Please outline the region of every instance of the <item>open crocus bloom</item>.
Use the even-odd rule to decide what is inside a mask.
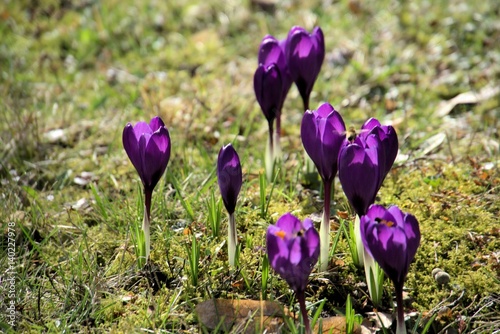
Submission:
[[[394,284],[397,289],[402,289],[404,281],[408,272],[410,264],[413,260],[420,243],[421,236],[417,219],[412,215],[408,213],[404,213],[396,206],[392,206],[387,209],[380,205],[372,205],[368,210],[366,215],[362,216],[360,221],[361,237],[366,250],[370,253]]]
[[[295,292],[304,291],[308,282],[308,278],[312,270],[318,259],[320,248],[319,233],[314,229],[313,222],[309,219],[305,219],[303,223],[296,217],[288,213],[279,218],[275,225],[268,226],[266,238],[267,246],[267,251],[271,267],[284,279]]]

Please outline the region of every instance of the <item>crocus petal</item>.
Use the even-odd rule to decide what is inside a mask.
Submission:
[[[156,132],[159,129],[164,127],[165,125],[161,118],[157,116],[153,118],[152,118],[149,124],[149,126],[152,132]]]
[[[153,132],[150,127],[148,123],[142,121],[137,123],[136,124],[133,128],[136,140],[137,140],[138,143],[140,139],[144,134],[150,134],[150,136]]]
[[[290,262],[292,265],[296,265],[301,261],[302,257],[301,238],[295,238],[289,243],[291,244],[290,249],[290,254],[289,258]]]
[[[311,229],[306,229],[305,236],[305,238],[307,241],[308,256],[314,258],[318,258],[319,254],[320,244],[320,238],[318,232],[313,228],[309,228]]]
[[[124,148],[127,154],[133,165],[136,169],[139,175],[143,175],[143,172],[141,156],[139,151],[138,140],[135,134],[134,129],[131,123],[128,123],[125,127],[122,136],[122,140]]]
[[[370,130],[377,126],[381,126],[381,123],[375,118],[370,118],[362,125],[361,129],[364,130]]]
[[[300,220],[296,217],[290,213],[286,213],[279,218],[276,223],[276,226],[283,230],[287,235],[291,235],[295,234],[302,229],[302,225]]]

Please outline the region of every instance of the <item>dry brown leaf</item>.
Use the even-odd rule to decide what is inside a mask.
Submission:
[[[201,323],[209,329],[214,329],[222,322],[221,329],[228,332],[235,323],[247,332],[252,328],[254,331],[257,324],[261,328],[278,325],[282,323],[275,318],[278,317],[282,318],[286,311],[279,303],[269,301],[246,300],[213,299],[202,302],[196,306],[196,312]],[[247,326],[240,326],[251,321],[253,322]]]
[[[500,86],[486,86],[478,92],[468,92],[462,93],[447,101],[441,102],[436,111],[434,116],[441,117],[446,116],[452,111],[454,107],[460,104],[475,104],[489,99],[499,94],[500,94]]]
[[[320,319],[321,327],[321,333],[342,334],[346,334],[346,318],[343,316],[333,316],[335,317],[324,318]],[[353,332],[355,334],[361,334],[361,328],[359,325],[355,324]],[[319,333],[320,324],[317,324],[313,332]]]

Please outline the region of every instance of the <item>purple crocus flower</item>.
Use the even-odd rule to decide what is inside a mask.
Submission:
[[[238,195],[242,185],[242,171],[239,157],[236,151],[231,144],[229,144],[222,147],[219,152],[217,164],[217,172],[218,182],[223,202],[229,214],[234,213]]]
[[[268,65],[260,64],[257,69],[254,75],[254,89],[256,96],[258,102],[269,124],[269,131],[272,139],[272,134],[273,122],[282,106],[283,83],[280,68],[274,63]]]
[[[361,216],[365,214],[369,206],[374,203],[376,195],[393,164],[397,155],[398,149],[398,140],[396,132],[392,126],[382,126],[378,120],[372,118],[365,122],[359,134],[354,134],[346,140],[340,151],[338,159],[339,178],[346,196],[358,215]]]
[[[373,134],[365,137],[358,136],[352,141],[346,141],[339,154],[338,159],[339,179],[345,194],[350,203],[356,212],[360,217],[365,214],[369,206],[374,203],[376,195],[382,183],[382,178],[384,170],[381,167],[381,162],[382,146],[380,140],[376,135]]]
[[[318,233],[314,228],[313,222],[307,218],[302,222],[296,217],[288,212],[279,218],[276,224],[268,227],[266,236],[267,250],[270,265],[290,286],[295,292],[305,289],[311,272],[318,259],[320,242]]]
[[[324,187],[324,203],[323,218],[320,231],[321,245],[321,253],[320,262],[321,270],[327,270],[328,262],[330,231],[330,209],[331,191],[333,180],[337,172],[337,165],[339,152],[345,139],[345,125],[341,116],[330,104],[324,103],[316,110],[307,110],[303,117],[301,125],[301,136],[303,145],[305,150],[316,166],[318,172],[322,179]]]
[[[325,55],[325,48],[323,32],[320,27],[315,27],[310,34],[303,27],[294,26],[289,32],[286,43],[286,58],[290,74],[297,87],[302,98],[305,110],[309,110],[309,98],[316,79],[320,71]]]
[[[262,40],[259,48],[258,61],[259,66],[260,64],[268,66],[272,64],[276,64],[279,68],[282,79],[282,91],[279,110],[281,110],[282,106],[290,88],[293,82],[288,67],[286,60],[285,53],[285,40],[279,41],[274,37],[270,35],[266,35]]]
[[[344,122],[340,114],[328,103],[324,103],[316,110],[307,110],[303,117],[301,125],[301,137],[304,148],[315,164],[321,177],[325,181],[332,181],[337,172],[338,155],[346,137],[345,132],[346,130]]]
[[[242,185],[242,171],[239,156],[231,144],[222,147],[218,155],[217,168],[217,172],[218,182],[223,202],[229,215],[228,234],[228,257],[230,266],[234,267],[236,265],[237,235],[235,217],[235,213],[234,215],[238,195]]]
[[[145,252],[146,261],[148,260],[150,251],[150,228],[151,206],[152,193],[155,187],[164,173],[170,157],[171,145],[169,133],[160,117],[155,117],[150,120],[149,124],[145,122],[138,122],[134,127],[130,122],[125,126],[122,136],[122,140],[124,148],[129,158],[136,169],[141,179],[144,188],[145,202],[144,218],[142,228],[144,232],[145,242]]]
[[[145,122],[138,122],[134,127],[130,122],[126,125],[123,131],[122,139],[124,148],[129,158],[136,169],[146,190],[152,192],[158,182],[166,169],[170,156],[171,147],[169,133],[160,117],[153,117],[149,124]]]
[[[310,326],[305,305],[305,291],[310,273],[318,260],[320,249],[320,241],[318,233],[314,228],[313,222],[309,219],[305,219],[303,223],[296,217],[288,212],[279,218],[276,224],[268,227],[266,235],[267,252],[270,265],[289,285],[291,289],[295,292],[297,297],[307,333],[311,333]]]
[[[411,214],[402,212],[397,206],[391,206],[387,209],[381,205],[372,205],[364,216],[360,218],[361,233],[361,237],[366,250],[370,253],[391,280],[394,282],[395,286],[402,287],[410,265],[414,258],[420,243],[421,236],[417,219]]]
[[[403,301],[403,284],[420,243],[421,236],[418,221],[414,216],[408,213],[404,213],[396,206],[392,206],[387,209],[380,205],[372,205],[360,221],[361,239],[366,250],[380,266],[386,274],[393,282],[396,292],[398,312],[397,333],[407,333],[404,322]]]

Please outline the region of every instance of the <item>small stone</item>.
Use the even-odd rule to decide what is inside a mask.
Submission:
[[[450,275],[443,271],[439,271],[441,272],[437,272],[437,273],[434,277],[436,281],[439,285],[443,285],[449,283],[450,279]]]
[[[443,270],[439,268],[436,268],[432,270],[432,275],[435,279],[437,273],[440,272],[444,271]]]

